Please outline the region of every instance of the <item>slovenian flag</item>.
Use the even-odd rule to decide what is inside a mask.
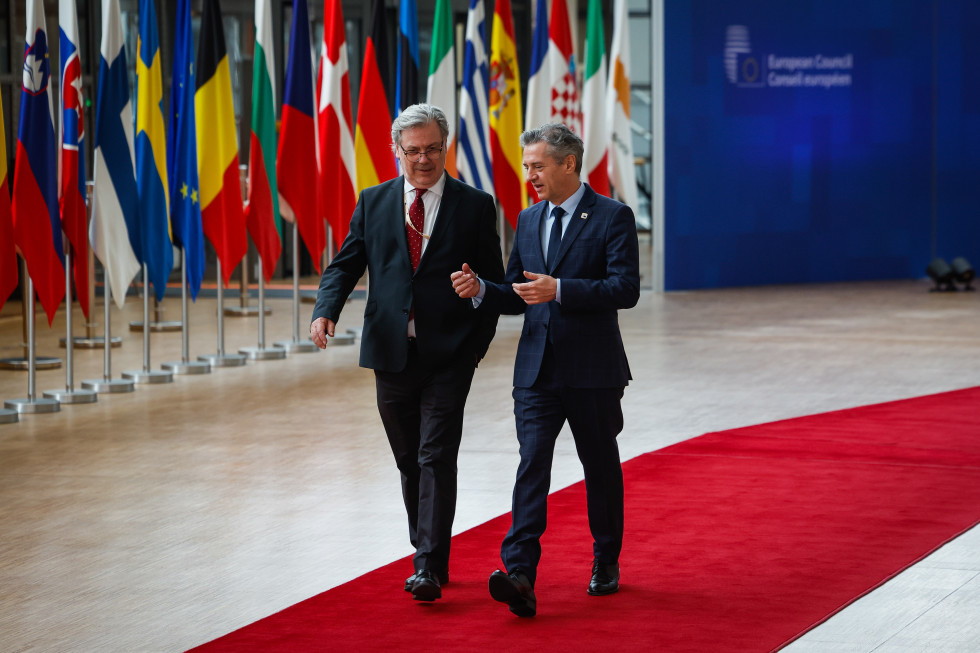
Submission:
[[[190,5],[190,0],[177,0],[174,58],[172,71],[168,144],[171,222],[174,243],[182,247],[187,285],[192,298],[196,300],[203,278],[205,267],[205,256],[197,160],[195,104],[195,82]]]
[[[58,171],[50,85],[51,78],[50,59],[42,0],[29,0],[26,9],[26,31],[21,100],[12,203],[14,240],[25,260],[27,269],[50,325],[65,293],[62,241],[58,199]]]
[[[252,108],[247,191],[248,203],[245,209],[246,225],[262,263],[262,271],[266,282],[270,281],[281,252],[281,227],[275,159],[277,150],[276,125],[276,84],[272,13],[270,0],[256,0],[255,11],[255,49],[253,63]]]
[[[372,11],[373,15],[371,31],[366,44],[362,69],[355,135],[355,147],[357,171],[356,182],[358,193],[363,189],[393,178],[398,175],[390,136],[392,119],[388,99],[389,71],[383,0],[374,0]]]
[[[489,71],[486,44],[485,12],[483,0],[471,0],[467,18],[462,95],[460,103],[460,120],[457,164],[460,180],[491,194],[494,194],[489,145],[488,96]]]
[[[349,68],[344,19],[340,0],[325,0],[323,39],[317,88],[318,124],[318,167],[320,174],[320,209],[331,227],[334,243],[339,250],[348,233],[350,220],[356,203],[356,168],[354,138],[349,81]]]
[[[62,228],[70,243],[74,254],[72,261],[74,281],[78,302],[85,316],[89,317],[89,278],[87,231],[88,224],[86,205],[84,142],[84,101],[76,6],[75,0],[59,0],[61,87],[60,113],[62,117],[59,137],[61,170],[60,203]]]
[[[221,12],[218,0],[203,0],[198,51],[197,86],[195,96],[197,151],[203,230],[215,250],[222,267],[222,282],[227,285],[234,270],[247,251],[247,240],[240,184],[238,149],[229,63],[225,44]]]
[[[496,0],[491,42],[489,108],[490,138],[494,188],[501,210],[512,227],[516,228],[518,215],[527,205],[526,187],[522,178],[522,155],[519,141],[522,130],[522,113],[519,70],[510,0]]]
[[[321,269],[321,257],[325,247],[325,224],[317,203],[317,139],[314,100],[313,64],[307,0],[294,0],[292,21],[282,114],[282,124],[278,149],[277,177],[284,215],[292,215],[318,274]]]
[[[111,294],[119,308],[123,306],[128,286],[141,267],[137,255],[139,243],[138,220],[139,207],[134,162],[133,124],[128,83],[128,72],[118,0],[103,0],[102,9],[103,22],[96,108],[94,171],[94,194],[89,236],[93,251],[103,265]]]
[[[168,278],[173,267],[173,249],[170,230],[166,142],[167,138],[163,112],[163,93],[160,52],[154,0],[140,0],[137,51],[137,126],[135,144],[137,184],[140,207],[142,258],[157,301],[163,300]]]

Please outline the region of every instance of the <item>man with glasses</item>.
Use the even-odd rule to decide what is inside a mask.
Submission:
[[[445,154],[448,122],[441,109],[424,103],[407,107],[392,123],[391,135],[402,176],[362,191],[351,219],[349,235],[322,276],[310,331],[314,343],[324,348],[356,283],[368,272],[368,290],[361,341],[360,366],[375,370],[378,407],[400,475],[411,543],[415,549],[414,571],[403,586],[416,600],[432,601],[442,596],[441,586],[448,582],[450,543],[457,493],[457,455],[461,440],[464,406],[476,365],[485,355],[496,330],[497,314],[477,312],[454,292],[449,275],[469,261],[484,278],[503,281],[502,256],[496,226],[496,207],[492,197],[445,174]]]

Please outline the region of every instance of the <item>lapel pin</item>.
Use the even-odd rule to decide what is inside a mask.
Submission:
[[[584,219],[583,220],[587,219],[588,215],[587,211],[580,214],[580,219]]]

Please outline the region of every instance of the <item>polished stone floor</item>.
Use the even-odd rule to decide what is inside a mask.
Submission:
[[[357,346],[335,346],[328,350],[175,378],[170,384],[139,384],[132,393],[100,395],[96,404],[63,406],[58,413],[25,415],[0,430],[0,651],[180,651],[216,637],[410,553],[396,472],[376,413],[372,373],[357,366]],[[643,295],[638,306],[620,317],[635,380],[624,395],[626,427],[620,439],[624,459],[714,430],[980,385],[980,293],[930,294],[926,281],[807,285]],[[789,645],[789,652],[980,651],[980,529],[975,528]],[[468,405],[460,464],[459,532],[509,510],[511,484],[517,461],[509,386],[521,318],[504,317],[489,355],[477,372]],[[131,296],[123,312],[112,308],[113,332],[124,340],[112,353],[112,375],[143,368],[142,332],[129,331],[128,323],[142,318],[142,300]],[[190,310],[190,358],[212,353],[217,349],[215,299],[202,297]],[[21,355],[20,304],[10,302],[0,314],[0,358]],[[233,352],[257,343],[257,317],[225,317],[225,351]],[[266,322],[266,343],[293,337],[291,300],[275,298]],[[581,469],[568,436],[562,438],[556,456],[553,490],[581,479]],[[180,332],[151,332],[151,370],[182,357]],[[39,314],[38,354],[63,357],[64,311],[50,328]],[[102,350],[75,350],[74,383],[103,376]],[[27,397],[28,373],[0,370],[0,401]],[[65,367],[37,372],[36,392],[65,387]],[[364,300],[352,300],[339,327],[359,327]],[[180,320],[180,298],[164,299],[165,319]],[[305,331],[312,305],[301,304],[301,333]],[[84,331],[76,308],[76,335]]]

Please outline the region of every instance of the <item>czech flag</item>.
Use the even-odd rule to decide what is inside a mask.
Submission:
[[[51,79],[50,58],[42,0],[30,0],[27,4],[25,50],[23,68],[21,101],[12,203],[14,239],[26,262],[29,274],[50,324],[65,294],[63,252],[58,197],[58,172],[55,135],[51,112]]]

